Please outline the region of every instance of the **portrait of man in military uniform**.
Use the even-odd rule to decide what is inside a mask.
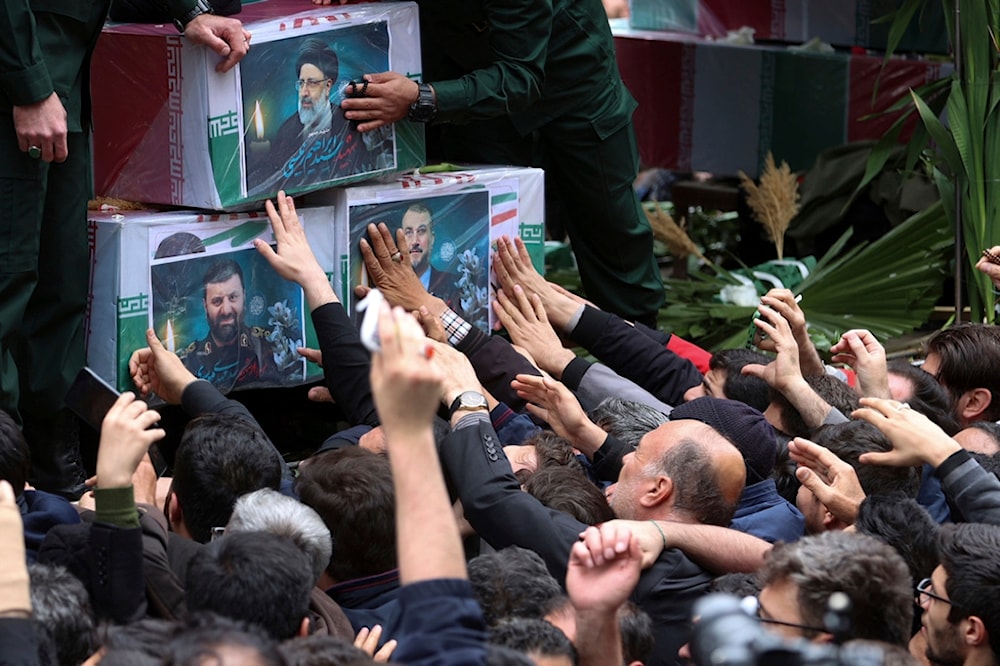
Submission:
[[[295,348],[303,344],[300,299],[286,297],[287,286],[275,276],[273,288],[263,268],[259,272],[255,263],[251,274],[266,281],[264,285],[248,285],[243,264],[231,255],[203,257],[153,266],[154,318],[169,323],[168,337],[185,366],[197,377],[209,381],[223,391],[255,385],[263,387],[301,382],[304,365]],[[156,300],[168,284],[172,296]],[[246,259],[256,263],[255,252]],[[197,321],[203,309],[204,321]]]

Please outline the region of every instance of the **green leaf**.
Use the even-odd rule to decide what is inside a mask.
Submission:
[[[951,135],[938,118],[930,109],[922,98],[915,93],[911,91],[913,99],[925,127],[941,152],[946,163],[956,172],[962,170],[962,160]],[[949,98],[949,102],[954,94],[954,90]]]

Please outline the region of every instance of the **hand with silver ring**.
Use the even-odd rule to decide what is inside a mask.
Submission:
[[[27,153],[28,153],[29,157],[36,160],[40,158],[42,154],[41,148],[36,145],[31,145],[28,149]]]
[[[401,251],[397,250],[390,257],[393,262],[397,263],[401,263],[402,259]]]
[[[901,411],[911,409],[910,405],[906,402],[901,402],[896,408],[897,411]]]

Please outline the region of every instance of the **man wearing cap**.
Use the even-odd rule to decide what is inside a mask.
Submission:
[[[744,403],[719,398],[705,397],[682,404],[675,408],[670,415],[671,420],[682,419],[694,419],[711,425],[738,448],[743,457],[746,469],[746,486],[742,494],[730,527],[751,534],[771,543],[794,541],[804,535],[805,519],[798,509],[778,494],[775,481],[771,476],[776,460],[777,441],[774,430],[761,413]]]
[[[0,406],[21,423],[32,451],[32,481],[38,488],[77,497],[82,491],[83,471],[79,461],[77,421],[65,408],[62,400],[73,378],[85,362],[83,320],[87,299],[88,252],[86,210],[92,180],[89,141],[89,62],[111,0],[91,0],[67,3],[50,0],[1,0],[0,25],[5,47],[0,50],[0,207],[4,212],[0,217]],[[203,0],[168,0],[178,28],[193,42],[207,45],[225,58],[217,69],[230,70],[248,50],[250,35],[237,19],[212,15]]]

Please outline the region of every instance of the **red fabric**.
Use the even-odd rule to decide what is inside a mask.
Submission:
[[[665,348],[692,362],[703,375],[709,371],[709,362],[712,354],[704,349],[675,335],[672,334]]]

